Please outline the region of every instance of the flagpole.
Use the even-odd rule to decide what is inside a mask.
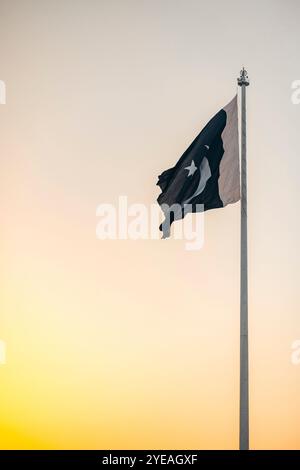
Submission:
[[[241,88],[241,241],[240,264],[240,399],[239,446],[240,450],[249,450],[249,379],[248,356],[248,271],[247,248],[247,170],[246,147],[246,87],[250,84],[246,70],[243,68],[238,79],[238,84]]]

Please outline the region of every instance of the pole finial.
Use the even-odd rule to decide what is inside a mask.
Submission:
[[[248,86],[250,82],[249,81],[248,75],[247,72],[244,67],[243,67],[241,71],[240,72],[240,76],[237,80],[239,86],[244,86],[242,85]]]

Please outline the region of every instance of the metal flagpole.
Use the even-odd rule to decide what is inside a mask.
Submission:
[[[241,88],[241,241],[240,264],[240,407],[239,440],[239,446],[240,450],[249,450],[249,385],[248,381],[249,377],[248,364],[248,274],[247,251],[247,171],[246,148],[246,87],[250,84],[246,70],[243,68],[238,79],[238,84]]]

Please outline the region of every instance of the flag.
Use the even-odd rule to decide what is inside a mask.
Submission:
[[[239,159],[238,128],[237,95],[211,119],[180,158],[174,167],[165,171],[159,176],[157,184],[162,191],[157,200],[165,216],[165,220],[160,227],[164,239],[170,235],[170,226],[176,220],[182,219],[189,212],[195,212],[224,207],[229,204],[237,202],[240,198],[240,182]]]

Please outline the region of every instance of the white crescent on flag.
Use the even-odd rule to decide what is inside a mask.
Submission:
[[[194,198],[202,193],[205,188],[207,182],[211,176],[211,172],[210,168],[209,163],[206,157],[204,157],[200,165],[200,177],[199,184],[196,190],[193,195],[183,202],[183,204],[187,204],[189,202]]]

